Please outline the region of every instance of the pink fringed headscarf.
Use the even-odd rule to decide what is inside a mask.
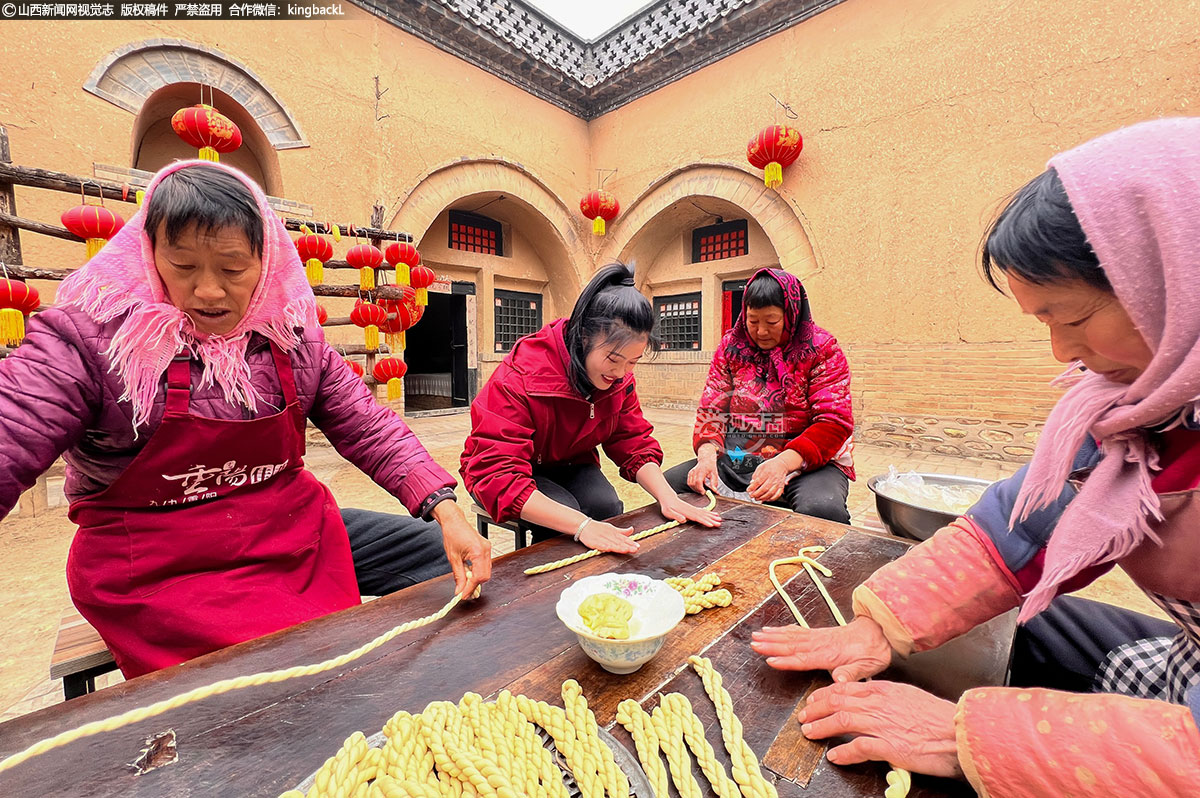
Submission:
[[[259,332],[288,352],[299,342],[296,328],[317,325],[315,299],[286,228],[268,204],[266,196],[253,180],[230,166],[205,161],[192,160],[173,163],[158,172],[147,187],[142,208],[98,254],[63,281],[57,293],[56,304],[77,307],[101,324],[128,313],[105,354],[126,385],[120,400],[132,402],[134,430],[148,421],[162,376],[173,357],[182,350],[191,349],[205,365],[201,385],[219,384],[227,400],[256,410],[259,397],[252,386],[250,370],[245,355],[251,333]],[[161,179],[176,171],[200,164],[225,171],[240,180],[253,195],[264,223],[262,270],[245,315],[231,332],[218,336],[199,333],[186,313],[171,304],[156,268],[149,236],[144,229],[146,210]]]
[[[1152,526],[1162,518],[1158,497],[1151,487],[1152,471],[1158,470],[1157,456],[1144,430],[1199,418],[1200,403],[1200,118],[1173,118],[1142,123],[1110,133],[1052,158],[1048,165],[1058,172],[1076,215],[1116,295],[1154,355],[1147,369],[1131,386],[1114,383],[1093,372],[1081,377],[1056,405],[1049,418],[1014,508],[1012,523],[1051,503],[1061,492],[1076,454],[1088,434],[1100,443],[1102,458],[1062,515],[1048,544],[1043,575],[1020,610],[1023,622],[1047,607],[1062,583],[1090,565],[1119,560],[1148,539],[1160,542]]]

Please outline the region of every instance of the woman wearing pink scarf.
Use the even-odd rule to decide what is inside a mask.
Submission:
[[[79,525],[66,567],[74,605],[99,631],[127,678],[145,673],[359,603],[360,592],[382,593],[454,568],[460,593],[489,577],[490,552],[454,503],[453,478],[436,465],[399,417],[378,404],[323,338],[297,252],[262,191],[241,172],[219,164],[180,162],[160,170],[147,189],[143,208],[100,253],[62,283],[55,307],[32,318],[26,340],[0,367],[0,513],[8,513],[24,490],[61,455],[66,459],[70,518]],[[404,503],[413,519],[350,510],[349,532],[329,490],[303,467],[306,419],[312,419],[343,455]]]
[[[996,798],[1121,795],[1157,798],[1200,794],[1200,371],[1200,119],[1178,118],[1143,123],[1108,134],[1051,159],[1048,171],[1020,190],[994,224],[984,248],[984,270],[994,286],[1004,283],[1023,311],[1047,323],[1054,355],[1072,366],[1062,380],[1073,384],[1051,414],[1031,463],[1011,478],[992,486],[967,515],[875,574],[854,592],[855,621],[836,630],[763,629],[751,644],[774,668],[832,670],[836,684],[813,694],[801,717],[803,733],[815,739],[847,734],[855,739],[830,751],[829,760],[841,765],[876,758],[919,773],[966,777],[981,796]],[[937,646],[1018,605],[1022,624],[1014,652],[1011,687],[970,689],[955,705],[913,687],[884,681],[857,682],[881,672],[896,658]],[[1173,622],[1059,595],[1079,588],[1113,566],[1123,568]]]

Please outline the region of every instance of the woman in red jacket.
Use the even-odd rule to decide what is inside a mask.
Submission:
[[[713,528],[721,522],[717,514],[683,502],[667,483],[660,468],[664,455],[640,409],[632,371],[648,349],[655,331],[652,305],[635,287],[631,268],[613,263],[596,273],[577,301],[569,319],[559,319],[518,341],[471,406],[472,427],[459,467],[468,491],[498,523],[520,518],[532,529],[535,543],[562,532],[595,549],[628,553],[637,552],[638,544],[627,539],[633,530],[600,521],[623,512],[623,504],[601,470],[596,446],[601,446],[626,480],[635,481],[655,498],[663,515],[670,520],[694,521]]]

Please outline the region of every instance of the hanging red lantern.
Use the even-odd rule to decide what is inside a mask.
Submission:
[[[219,112],[212,105],[200,104],[194,106],[179,109],[172,117],[171,124],[175,133],[187,143],[199,150],[198,157],[202,160],[217,162],[220,154],[236,151],[243,144],[240,129],[230,119]]]
[[[773,125],[760,130],[749,142],[747,148],[747,158],[754,167],[764,169],[764,184],[770,188],[776,188],[783,183],[782,170],[791,165],[802,151],[803,141],[799,131],[789,126]]]
[[[327,322],[328,318],[328,312],[322,305],[318,304],[316,314],[317,312],[317,319],[319,324],[323,325]]]
[[[365,373],[364,367],[357,362],[348,358],[343,358],[344,363],[361,379]]]
[[[62,224],[72,233],[86,240],[87,259],[93,257],[124,225],[124,220],[120,215],[103,206],[86,204],[82,204],[69,209],[60,216]]]
[[[295,244],[301,260],[305,262],[306,275],[310,285],[320,285],[323,281],[323,264],[333,257],[333,248],[331,243],[323,237],[312,233],[306,233],[296,240]]]
[[[619,213],[619,203],[614,195],[602,188],[588,193],[580,202],[580,209],[582,214],[593,221],[593,234],[598,235],[605,235],[606,229],[605,223],[614,219]]]
[[[387,400],[392,401],[401,398],[403,386],[402,380],[407,371],[407,365],[401,358],[389,357],[378,360],[372,369],[372,374],[376,381],[387,385]]]
[[[396,271],[396,281],[398,285],[410,285],[410,268],[420,265],[421,259],[418,249],[410,243],[404,242],[396,242],[387,247],[385,253],[386,259]]]
[[[358,300],[351,312],[350,317],[351,322],[357,326],[364,329],[364,339],[366,348],[370,351],[377,351],[379,347],[379,330],[388,322],[388,312],[381,306],[374,303]]]
[[[5,278],[0,280],[0,344],[7,346],[18,346],[25,336],[25,317],[40,307],[40,297],[36,289],[23,282]]]
[[[369,244],[363,244],[352,247],[346,255],[346,260],[351,266],[360,270],[360,289],[365,291],[376,288],[375,269],[380,268],[384,261],[384,254],[376,247]]]
[[[416,292],[411,286],[405,285],[394,286],[402,295],[400,299],[379,300],[379,304],[384,307],[388,314],[387,322],[380,328],[386,335],[387,344],[392,352],[402,352],[406,345],[405,331],[415,324],[419,319],[423,309],[418,306],[415,298]]]
[[[436,279],[434,271],[426,266],[420,265],[410,268],[410,277],[411,285],[415,290],[415,295],[416,303],[421,306],[426,306],[428,303],[428,288],[433,284]]]

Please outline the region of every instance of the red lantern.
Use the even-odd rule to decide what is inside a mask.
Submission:
[[[396,283],[402,285],[410,285],[410,269],[420,264],[421,258],[419,253],[415,246],[406,242],[396,242],[387,247],[385,254],[388,263],[392,265],[396,272]]]
[[[407,365],[401,358],[389,357],[378,360],[372,370],[373,377],[378,382],[387,384],[387,400],[392,401],[401,398],[403,385],[402,380],[407,371]]]
[[[357,362],[348,358],[343,358],[344,363],[361,379],[365,373],[363,366]]]
[[[416,292],[412,287],[405,285],[395,286],[402,294],[401,299],[380,300],[380,305],[385,308],[389,316],[385,326],[380,328],[386,333],[386,339],[390,350],[394,352],[402,351],[406,347],[405,336],[405,331],[417,323],[423,314],[423,308],[416,303]]]
[[[379,347],[379,331],[388,321],[388,312],[378,304],[358,300],[350,315],[350,319],[352,323],[364,329],[365,346],[370,351],[376,351]]]
[[[305,263],[306,275],[310,285],[317,285],[323,282],[323,264],[333,257],[333,246],[326,238],[311,233],[307,233],[298,238],[295,243],[301,260]]]
[[[384,254],[376,247],[369,244],[363,244],[351,248],[346,255],[346,260],[351,266],[360,270],[360,289],[365,291],[374,289],[376,285],[375,274],[375,269],[380,268],[384,261]]]
[[[436,279],[436,276],[432,269],[422,265],[418,265],[410,268],[410,278],[412,287],[415,289],[416,303],[421,306],[426,306],[428,303],[428,289]]]
[[[173,116],[171,122],[174,132],[188,144],[199,149],[199,159],[215,162],[219,160],[219,153],[235,152],[242,144],[242,137],[238,126],[210,105],[199,104],[194,106],[180,109]]]
[[[0,280],[0,343],[7,346],[18,346],[25,336],[25,317],[40,307],[40,298],[36,289],[26,283],[5,278]]]
[[[614,219],[619,213],[619,203],[613,194],[602,189],[598,189],[589,193],[580,202],[581,213],[586,217],[593,220],[593,233],[597,235],[604,235],[606,231],[605,223]]]
[[[72,233],[86,240],[87,254],[88,259],[95,255],[124,225],[124,220],[120,215],[103,206],[82,204],[69,209],[60,216],[62,224]]]
[[[317,317],[319,325],[324,325],[328,319],[328,312],[322,305],[318,304],[317,307]]]
[[[803,147],[803,140],[799,131],[789,126],[773,125],[760,130],[749,142],[747,148],[747,158],[754,167],[764,169],[764,184],[770,188],[776,188],[783,183],[782,171],[796,160]]]

